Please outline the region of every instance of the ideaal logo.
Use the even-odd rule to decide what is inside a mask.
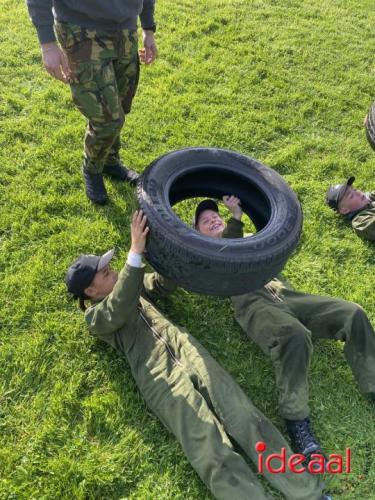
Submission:
[[[286,455],[286,449],[282,448],[280,453],[271,453],[265,459],[263,453],[267,448],[265,442],[257,442],[255,448],[258,454],[258,472],[263,474],[265,470],[273,474],[278,474],[287,472],[287,470],[297,474],[300,474],[307,471],[313,474],[320,474],[327,472],[332,474],[351,473],[351,449],[346,447],[345,456],[338,454],[331,454],[326,457],[321,454],[311,454],[311,459],[307,465],[304,465],[306,457],[301,454],[291,454],[287,460]]]

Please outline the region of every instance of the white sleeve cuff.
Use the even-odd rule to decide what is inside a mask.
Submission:
[[[128,254],[127,260],[127,264],[128,264],[133,267],[140,268],[142,265],[142,255],[131,251],[129,251]]]

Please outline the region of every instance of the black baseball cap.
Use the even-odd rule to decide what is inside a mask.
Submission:
[[[351,176],[345,184],[341,184],[333,185],[329,186],[326,196],[326,204],[331,208],[336,211],[338,211],[338,205],[344,196],[348,187],[354,183],[355,177]]]
[[[198,223],[200,214],[204,211],[207,210],[211,210],[216,212],[219,213],[219,210],[218,205],[214,200],[210,199],[208,199],[201,201],[197,206],[195,211],[194,222],[194,227],[196,227]]]
[[[91,255],[81,255],[69,268],[66,275],[65,280],[68,290],[73,296],[77,298],[79,297],[86,298],[84,291],[92,282],[96,273],[108,265],[114,254],[114,249],[112,249],[101,256]]]

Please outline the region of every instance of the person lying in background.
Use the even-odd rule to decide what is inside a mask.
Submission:
[[[325,200],[327,205],[350,222],[357,235],[364,239],[371,241],[375,241],[375,192],[371,193],[366,193],[353,188],[355,177],[351,176],[344,184],[330,185],[327,191]]]

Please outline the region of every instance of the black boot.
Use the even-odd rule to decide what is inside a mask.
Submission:
[[[306,418],[302,420],[286,420],[286,424],[287,430],[291,439],[291,446],[294,452],[302,454],[306,457],[306,462],[310,461],[311,454],[319,454],[323,455],[323,452],[319,443],[313,433],[311,427],[310,418]]]
[[[113,165],[105,165],[102,173],[108,175],[116,179],[128,182],[132,185],[135,185],[140,175],[134,171],[126,168],[120,163]]]
[[[85,183],[87,197],[94,203],[98,204],[103,205],[108,201],[108,197],[104,183],[102,173],[92,173],[87,170],[83,166],[82,171]]]

